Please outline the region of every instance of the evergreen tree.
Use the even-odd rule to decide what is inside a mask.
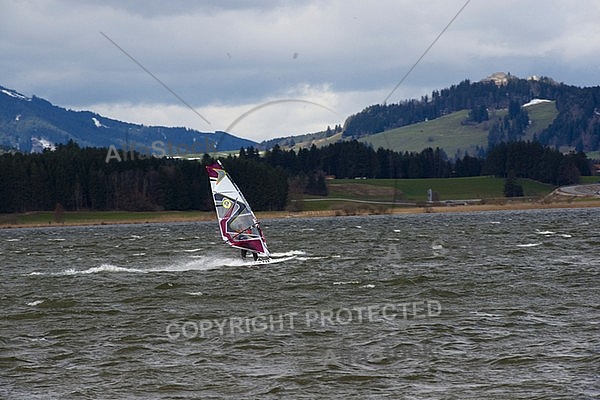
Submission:
[[[515,174],[515,172],[511,170],[509,173],[504,185],[504,193],[505,197],[523,197],[523,189],[521,185],[517,181]]]

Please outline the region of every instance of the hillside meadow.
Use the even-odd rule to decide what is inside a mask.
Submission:
[[[428,147],[444,149],[447,155],[454,156],[459,151],[467,151],[471,154],[476,154],[476,148],[487,148],[488,142],[488,135],[491,123],[495,119],[502,118],[507,115],[508,109],[489,110],[489,120],[479,123],[465,123],[468,117],[469,110],[462,110],[431,120],[413,124],[399,128],[389,130],[363,138],[359,141],[371,144],[375,148],[383,147],[399,151],[413,151],[418,152]],[[528,106],[527,110],[530,120],[530,124],[525,133],[525,140],[533,140],[535,135],[547,127],[557,116],[558,112],[554,101],[538,103]]]

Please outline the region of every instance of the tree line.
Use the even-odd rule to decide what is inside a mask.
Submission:
[[[222,162],[255,210],[282,210],[288,205],[290,197],[295,194],[327,195],[326,177],[331,176],[338,178],[441,178],[486,175],[523,177],[558,185],[578,182],[579,176],[591,174],[589,163],[584,153],[564,154],[535,142],[499,143],[483,158],[466,155],[454,161],[449,159],[442,150],[429,148],[419,152],[397,152],[380,148],[376,149],[354,140],[339,142],[320,148],[314,146],[297,150],[284,150],[277,146],[261,155],[255,147],[242,148],[237,156],[227,156]],[[211,210],[213,205],[205,166],[215,160],[206,154],[200,161],[180,159],[135,156],[123,162],[111,161],[106,163],[107,148],[83,148],[72,142],[57,146],[56,150],[30,154],[10,153],[0,155],[0,213],[54,210],[58,204],[65,210]]]
[[[283,150],[276,146],[264,155],[265,162],[274,167],[280,167],[292,175],[296,175],[300,173],[309,174],[319,171],[337,178],[354,178],[358,177],[395,179],[463,177],[485,175],[491,175],[506,178],[512,170],[516,177],[528,178],[555,185],[578,183],[580,175],[591,175],[590,162],[583,152],[564,154],[555,149],[547,147],[536,141],[530,142],[517,141],[508,143],[502,142],[494,146],[485,157],[473,157],[468,154],[455,160],[449,159],[443,150],[428,148],[418,152],[401,152],[380,148],[376,150],[367,145],[354,140],[334,143],[321,148],[314,146],[297,151]]]

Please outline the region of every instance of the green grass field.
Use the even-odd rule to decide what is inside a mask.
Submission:
[[[591,184],[600,183],[600,176],[596,176],[584,176],[580,177],[580,184]]]
[[[327,200],[328,199],[343,199],[373,202],[373,206],[386,206],[375,204],[379,202],[403,201],[410,202],[423,202],[427,200],[427,190],[431,188],[433,192],[437,192],[440,201],[453,200],[493,199],[505,197],[503,191],[505,178],[485,177],[415,179],[374,179],[368,180],[338,179],[328,181],[329,194],[327,198],[313,196],[309,201],[304,202],[304,210],[323,210],[341,207],[352,204],[359,207],[361,203]],[[518,179],[518,183],[522,185],[525,197],[542,197],[552,192],[554,186],[527,179]]]
[[[438,193],[441,200],[459,200],[503,197],[504,178],[485,177],[448,178],[410,179],[354,180],[334,180],[330,182],[331,198],[335,194],[338,198],[342,195],[346,186],[360,184],[367,186],[395,188],[403,194],[398,194],[398,198],[411,201],[427,200],[426,193],[429,188]],[[555,187],[527,179],[520,179],[519,183],[523,186],[525,196],[542,196],[551,192]]]
[[[0,225],[65,225],[82,223],[105,224],[119,223],[124,221],[140,223],[147,222],[159,222],[162,220],[180,220],[207,219],[208,212],[196,211],[168,211],[146,212],[108,211],[88,211],[66,212],[62,213],[62,221],[57,222],[55,212],[44,211],[42,212],[33,212],[21,214],[8,214],[0,215]]]

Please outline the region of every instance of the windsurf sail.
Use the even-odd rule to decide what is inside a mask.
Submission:
[[[223,168],[220,161],[206,167],[209,177],[221,235],[224,241],[232,247],[255,253],[260,257],[271,257],[259,223],[250,206],[237,186]]]

